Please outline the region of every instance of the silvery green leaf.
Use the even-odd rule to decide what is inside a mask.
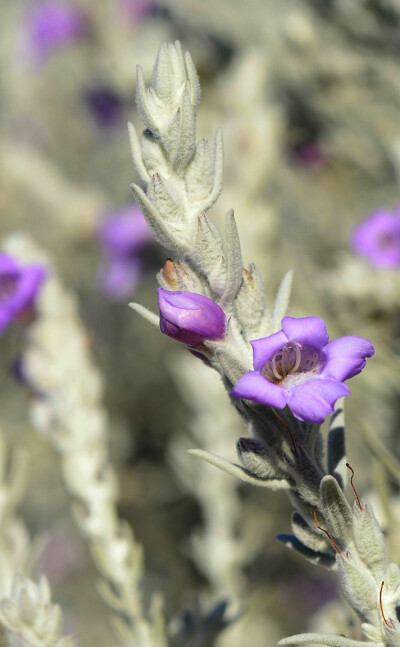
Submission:
[[[157,211],[162,217],[164,221],[176,223],[178,221],[182,221],[184,217],[184,211],[179,194],[174,194],[172,183],[170,182],[166,182],[162,176],[158,173],[154,173],[148,186],[147,191],[147,196]]]
[[[392,593],[396,592],[400,585],[400,569],[396,563],[390,563],[386,570],[385,577],[385,585],[388,591]]]
[[[353,521],[354,533],[354,540],[359,556],[370,570],[379,582],[383,580],[383,572],[385,553],[385,543],[383,534],[375,515],[371,504],[364,500],[361,501],[362,508],[360,509],[356,501],[354,505]]]
[[[180,42],[177,39],[174,44],[169,44],[168,49],[172,73],[172,77],[174,81],[175,87],[175,92],[186,80],[186,70],[183,56]]]
[[[322,479],[320,489],[321,506],[327,525],[327,529],[331,535],[341,543],[345,545],[351,539],[353,524],[353,517],[351,508],[344,495],[337,481],[333,476],[327,475]]]
[[[140,116],[143,122],[150,131],[155,135],[159,136],[159,129],[148,104],[148,97],[144,79],[143,70],[139,64],[137,68],[136,101],[137,107]]]
[[[344,636],[338,636],[333,634],[317,633],[310,633],[308,634],[301,634],[290,636],[279,641],[278,645],[289,645],[311,643],[327,645],[329,647],[373,647],[385,647],[383,642],[373,643],[369,643],[365,641],[359,641],[350,639]]]
[[[367,623],[362,623],[361,627],[363,632],[363,633],[367,639],[372,641],[375,642],[380,642],[382,636],[381,632],[379,628]]]
[[[142,212],[152,229],[156,238],[161,244],[170,249],[177,249],[182,252],[185,250],[185,246],[179,241],[183,238],[183,231],[181,226],[177,226],[172,223],[166,224],[161,216],[152,204],[142,189],[137,185],[131,183],[131,188],[134,194],[136,201]]]
[[[280,533],[276,536],[278,540],[289,548],[298,552],[304,556],[307,560],[316,565],[321,565],[331,569],[335,564],[335,557],[331,554],[323,552],[317,552],[305,545],[294,535],[287,533]]]
[[[173,91],[171,79],[171,71],[170,58],[168,50],[168,46],[166,42],[163,42],[160,46],[153,71],[151,82],[151,86],[160,98],[167,103],[173,98]]]
[[[287,489],[290,488],[289,482],[284,479],[261,479],[252,474],[245,468],[228,460],[209,452],[199,449],[188,450],[191,455],[199,457],[222,470],[244,481],[253,485],[269,488],[273,490]]]
[[[351,551],[338,557],[337,562],[343,594],[351,606],[358,614],[362,621],[373,625],[378,626],[381,620],[379,607],[377,603],[379,591],[375,580],[369,569],[357,558],[356,551]]]
[[[248,270],[243,267],[243,276],[241,286],[235,300],[235,309],[238,318],[243,327],[243,331],[246,335],[247,341],[270,334],[270,330],[271,320],[270,313],[265,301],[265,293],[262,279],[258,269],[255,264],[251,264]]]
[[[187,76],[190,86],[190,96],[192,104],[195,110],[198,106],[201,92],[199,80],[196,69],[189,51],[186,51],[184,59],[186,68]]]
[[[185,179],[188,201],[196,203],[202,202],[207,199],[212,189],[213,181],[213,166],[208,142],[203,137],[198,143],[196,149],[195,154],[185,173]]]
[[[222,190],[223,186],[224,155],[223,148],[223,141],[221,128],[217,130],[214,143],[213,168],[213,184],[211,192],[201,205],[200,210],[203,211],[208,211],[218,198]]]
[[[163,149],[160,144],[151,132],[147,129],[143,131],[141,141],[142,159],[148,173],[148,178],[145,182],[149,182],[152,174],[156,172],[162,173],[164,174],[168,172],[168,163]]]
[[[288,309],[291,293],[293,278],[293,270],[289,270],[283,278],[278,289],[272,312],[272,333],[278,332],[281,328],[281,321],[286,314]]]
[[[158,316],[140,304],[132,302],[127,305],[149,322],[159,328],[159,316]]]
[[[249,470],[253,474],[260,478],[286,478],[287,475],[280,469],[273,451],[266,443],[259,439],[249,437],[247,438],[239,438],[236,445],[238,455],[245,468]]]
[[[174,116],[168,125],[167,129],[161,133],[162,144],[172,165],[177,171],[185,169],[195,153],[196,141],[196,125],[195,112],[191,104],[188,87],[186,87],[182,95],[181,103]]]
[[[226,267],[225,263],[222,239],[217,229],[204,213],[198,216],[197,222],[197,226],[191,252],[191,261],[195,263],[200,272],[206,276],[210,284],[212,292],[217,296],[222,294],[226,280]]]
[[[328,545],[326,536],[322,536],[317,530],[314,521],[310,522],[314,525],[310,526],[310,525],[299,512],[293,512],[291,524],[293,533],[301,543],[318,553],[321,552],[326,553]]]
[[[335,411],[330,419],[327,441],[327,461],[329,474],[335,477],[343,489],[347,486],[349,469],[346,466],[345,433],[345,424],[344,417],[343,398],[336,403]]]
[[[150,179],[150,176],[144,164],[142,154],[140,143],[135,129],[132,123],[128,122],[128,128],[131,151],[133,162],[137,170],[142,181],[147,183]]]
[[[232,304],[240,288],[242,282],[243,266],[241,252],[240,241],[237,228],[233,210],[231,210],[226,214],[225,229],[226,238],[225,249],[225,255],[227,271],[226,278],[226,284],[223,293],[220,299],[220,303],[223,308]]]
[[[288,462],[288,471],[295,481],[300,495],[307,501],[317,507],[319,503],[318,496],[319,488],[323,475],[323,473],[318,465],[301,444],[297,444],[297,457],[293,457],[293,461]]]

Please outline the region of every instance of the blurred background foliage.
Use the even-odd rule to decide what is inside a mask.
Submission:
[[[217,224],[229,208],[235,208],[246,264],[254,260],[260,267],[271,300],[285,271],[295,268],[291,315],[325,317],[332,336],[354,333],[371,338],[378,356],[354,383],[347,404],[348,453],[361,493],[377,483],[383,511],[397,511],[397,484],[374,441],[377,435],[395,459],[400,457],[398,445],[400,269],[377,270],[352,254],[348,237],[356,224],[379,207],[394,208],[399,201],[400,157],[400,2],[391,0],[62,0],[77,20],[66,38],[49,36],[37,17],[49,3],[45,0],[13,0],[0,6],[1,42],[0,235],[20,229],[30,232],[52,255],[65,282],[77,293],[90,345],[106,381],[106,403],[111,419],[111,450],[121,481],[120,511],[144,546],[146,559],[145,593],[158,589],[165,593],[168,617],[222,593],[196,552],[192,537],[207,523],[207,504],[179,473],[196,470],[184,447],[201,446],[201,424],[211,425],[204,433],[207,449],[233,458],[235,442],[243,430],[230,410],[219,381],[213,383],[209,418],[203,415],[208,403],[199,399],[208,379],[179,345],[158,333],[126,306],[130,299],[108,300],[101,291],[99,268],[104,253],[99,242],[99,227],[105,217],[133,204],[128,184],[137,179],[131,161],[126,125],[128,118],[139,125],[134,102],[137,62],[149,76],[160,41],[180,39],[184,49],[189,49],[199,72],[202,89],[198,134],[211,139],[217,126],[223,126],[226,160],[224,191],[212,213]],[[240,554],[232,559],[240,617],[220,639],[227,644],[273,645],[280,636],[316,627],[337,632],[349,612],[337,603],[334,576],[304,563],[275,542],[275,533],[289,528],[290,508],[285,496],[236,484],[233,538],[241,536]],[[95,588],[95,575],[85,546],[74,527],[55,456],[45,441],[32,434],[26,416],[26,394],[17,388],[11,366],[20,349],[19,331],[11,330],[0,339],[0,390],[1,422],[11,443],[22,443],[29,449],[29,490],[21,511],[32,533],[46,534],[46,543],[38,568],[49,576],[55,598],[66,610],[68,630],[80,634],[81,644],[109,645],[113,638]],[[156,309],[155,274],[169,253],[153,245],[146,250],[143,272],[134,292],[134,300]],[[213,501],[225,492],[212,467],[205,466]]]

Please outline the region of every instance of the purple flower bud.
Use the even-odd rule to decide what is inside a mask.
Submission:
[[[15,320],[20,317],[32,307],[37,296],[45,276],[46,272],[44,268],[38,265],[21,266],[12,257],[0,254],[0,334]]]
[[[87,29],[87,20],[78,7],[69,2],[62,2],[55,0],[45,0],[34,4],[33,8],[29,12],[24,44],[24,48],[27,58],[33,58],[38,61],[43,60],[53,51],[62,47],[70,44],[82,36]]]
[[[179,291],[169,291],[158,287],[158,302],[160,313],[160,328],[162,332],[176,340],[191,346],[200,346],[204,341],[221,339],[225,336],[226,326],[226,317],[219,305],[209,298],[201,294]]]
[[[282,330],[268,337],[252,341],[254,371],[248,372],[240,378],[231,393],[231,397],[247,399],[280,409],[288,406],[297,419],[310,422],[322,423],[327,415],[333,412],[336,400],[351,393],[344,381],[360,373],[366,364],[366,358],[374,355],[374,348],[369,340],[356,336],[345,336],[329,342],[325,322],[318,317],[296,318],[286,316],[282,321]]]
[[[354,230],[352,236],[352,246],[355,251],[366,258],[372,266],[379,267],[400,267],[400,209],[393,213],[389,211],[379,211],[374,213],[358,225]]]

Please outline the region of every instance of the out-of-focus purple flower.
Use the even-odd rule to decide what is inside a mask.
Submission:
[[[102,291],[108,298],[118,300],[128,297],[136,286],[142,274],[143,259],[154,240],[152,232],[147,222],[138,207],[133,205],[115,212],[104,219],[99,229],[99,239],[104,252],[104,258],[101,265],[99,274]]]
[[[162,332],[176,340],[191,346],[198,346],[209,340],[219,340],[225,336],[226,326],[226,317],[224,312],[217,303],[202,294],[180,291],[169,291],[158,287],[158,304],[160,312],[160,328]]]
[[[122,13],[129,20],[134,24],[138,23],[150,13],[154,10],[155,6],[156,6],[153,0],[122,0]]]
[[[18,262],[8,255],[0,254],[0,334],[16,319],[32,308],[44,279],[46,272],[42,266],[36,265],[21,266]]]
[[[359,254],[365,257],[371,265],[378,267],[400,267],[400,209],[394,212],[386,211],[379,211],[374,213],[354,228],[351,241],[353,249]]]
[[[98,87],[87,90],[84,94],[84,100],[88,108],[90,113],[97,125],[101,128],[111,128],[121,122],[123,114],[124,106],[122,99],[117,93],[110,88],[104,87]]]
[[[26,30],[24,37],[23,50],[27,57],[41,62],[52,52],[76,41],[86,32],[88,24],[87,19],[80,9],[71,2],[52,0],[43,0],[32,3],[27,18]]]
[[[296,418],[309,422],[322,423],[327,415],[333,412],[336,400],[350,393],[349,388],[343,382],[359,373],[365,366],[367,357],[374,355],[374,348],[369,340],[356,336],[344,336],[330,342],[324,321],[318,317],[294,318],[285,316],[282,322],[282,330],[268,337],[252,341],[254,370],[242,376],[231,392],[231,397],[247,399],[281,409],[288,406]]]

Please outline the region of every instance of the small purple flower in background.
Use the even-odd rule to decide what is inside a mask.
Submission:
[[[158,302],[160,313],[160,328],[163,333],[182,343],[193,346],[198,346],[209,340],[218,340],[224,338],[226,330],[226,317],[224,312],[217,303],[202,294],[180,291],[169,291],[158,287]]]
[[[365,257],[371,265],[378,267],[400,267],[400,210],[393,212],[387,211],[379,211],[373,214],[356,226],[353,232],[351,241],[353,249],[359,254]]]
[[[84,92],[84,100],[89,111],[93,119],[100,128],[111,128],[121,123],[124,110],[124,103],[121,97],[111,88],[100,86],[101,87],[92,88]]]
[[[129,296],[135,288],[142,275],[144,258],[154,241],[153,233],[139,208],[134,205],[120,210],[103,220],[99,229],[99,239],[104,252],[104,256],[99,273],[101,287],[104,294],[109,298],[115,300],[123,299]]]
[[[242,376],[231,392],[231,397],[247,399],[281,409],[288,406],[297,419],[310,422],[322,423],[327,415],[333,412],[336,400],[351,393],[343,381],[357,375],[364,367],[366,363],[365,358],[374,355],[374,348],[369,340],[356,336],[344,336],[330,342],[324,321],[318,317],[297,318],[285,317],[282,321],[282,330],[268,337],[252,341],[254,370]]]
[[[149,14],[153,11],[156,6],[153,0],[122,0],[121,4],[122,6],[122,13],[134,24],[138,23]]]
[[[27,58],[41,62],[50,54],[56,50],[69,45],[79,39],[87,30],[87,19],[80,9],[71,2],[60,2],[56,0],[42,0],[32,4],[27,16],[26,30],[24,37],[23,50]]]
[[[0,254],[0,334],[14,321],[22,316],[30,310],[33,306],[46,274],[45,269],[39,265],[34,265],[22,266],[10,256],[6,255]]]

